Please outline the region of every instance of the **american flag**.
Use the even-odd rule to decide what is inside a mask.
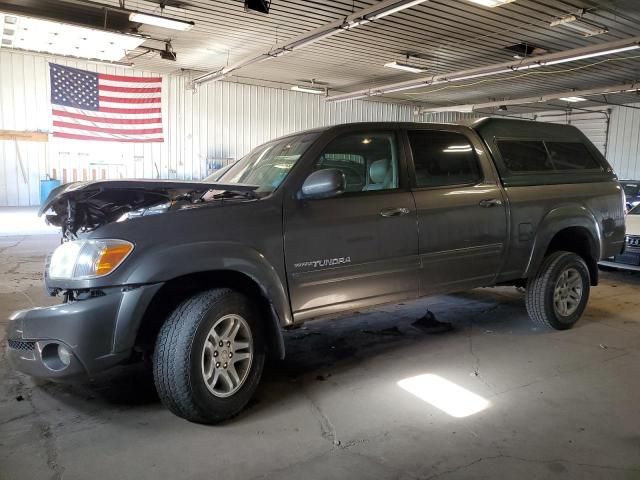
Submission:
[[[53,137],[81,140],[130,142],[163,142],[161,110],[161,77],[138,77],[103,74],[50,63],[51,97],[53,121]]]

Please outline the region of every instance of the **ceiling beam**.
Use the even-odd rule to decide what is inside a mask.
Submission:
[[[640,35],[610,42],[531,57],[523,59],[437,75],[428,76],[406,81],[368,88],[344,94],[328,96],[325,101],[343,101],[363,98],[436,85],[450,83],[505,73],[510,73],[586,59],[640,48]]]
[[[246,57],[235,63],[207,73],[193,79],[193,83],[198,84],[220,80],[233,72],[249,65],[284,55],[293,51],[329,37],[369,23],[397,12],[428,1],[429,0],[383,0],[375,5],[359,10],[345,17],[300,35],[286,42],[277,45],[268,51]]]
[[[419,110],[420,114],[428,113],[449,112],[463,112],[470,113],[478,110],[497,107],[541,103],[568,97],[584,97],[596,95],[631,92],[640,91],[640,83],[626,84],[582,90],[575,90],[535,97],[529,97],[497,101],[475,104],[471,104],[430,108],[425,106]]]

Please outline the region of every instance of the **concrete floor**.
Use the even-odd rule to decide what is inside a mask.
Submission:
[[[59,227],[50,226],[46,224],[44,216],[38,218],[38,214],[39,207],[0,207],[0,237],[23,235],[41,235],[48,234],[59,235],[60,230]]]
[[[269,365],[254,403],[236,419],[218,427],[191,424],[170,414],[160,405],[147,372],[139,367],[121,367],[91,382],[71,385],[39,383],[9,370],[4,354],[4,340],[0,362],[0,479],[127,479],[131,478],[230,479],[274,478],[281,479],[406,479],[521,478],[640,479],[640,275],[605,273],[600,287],[595,289],[586,314],[574,330],[564,332],[535,330],[526,317],[522,295],[512,288],[483,289],[457,295],[440,296],[405,305],[387,307],[339,321],[312,323],[287,335],[288,359]],[[44,255],[59,242],[56,236],[0,238],[0,323],[12,310],[50,303],[39,281]],[[423,374],[437,375],[440,383],[449,381],[467,390],[442,389],[436,384],[423,392],[431,404],[399,387],[398,381]],[[454,333],[428,336],[410,325],[427,308],[456,326]],[[465,417],[457,418],[444,412],[454,407]],[[476,406],[477,414],[465,409]]]

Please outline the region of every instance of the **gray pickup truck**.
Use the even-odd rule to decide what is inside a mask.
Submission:
[[[610,166],[594,146],[575,127],[505,119],[482,119],[468,126],[412,123],[364,123],[334,126],[294,134],[263,144],[232,165],[200,182],[148,181],[103,181],[66,184],[53,191],[41,210],[50,223],[61,227],[64,241],[47,260],[45,282],[49,292],[62,298],[61,305],[15,312],[8,323],[8,355],[17,369],[32,376],[59,379],[97,372],[138,357],[151,359],[158,396],[172,412],[193,422],[214,423],[238,414],[257,389],[266,356],[285,357],[282,330],[312,319],[435,294],[496,285],[526,286],[526,308],[532,320],[542,327],[569,329],[583,314],[591,286],[598,284],[598,261],[621,252],[625,233],[623,192]]]

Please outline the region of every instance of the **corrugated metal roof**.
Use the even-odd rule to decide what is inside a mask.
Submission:
[[[640,35],[640,3],[636,0],[601,1],[587,0],[520,0],[495,8],[485,8],[465,0],[432,0],[362,26],[344,32],[283,56],[242,68],[236,75],[243,81],[264,80],[295,84],[305,80],[315,79],[338,91],[346,91],[415,78],[412,74],[400,73],[383,66],[387,62],[402,59],[407,52],[419,53],[427,58],[422,63],[428,67],[428,74],[437,74],[512,60],[512,54],[505,50],[506,46],[522,42],[533,44],[554,52]],[[273,0],[269,15],[245,13],[242,0],[185,0],[184,8],[166,7],[165,15],[194,21],[197,25],[189,32],[178,32],[146,27],[141,30],[156,37],[170,39],[178,56],[177,62],[162,61],[156,53],[139,56],[134,61],[138,68],[166,73],[182,68],[203,71],[211,71],[277,44],[378,2],[372,1]],[[605,57],[538,69],[534,72],[499,75],[464,84],[425,88],[392,94],[387,97],[436,105],[475,103],[496,99],[512,98],[635,81],[640,63],[640,53],[629,52],[613,57]],[[607,34],[586,38],[565,27],[550,27],[549,23],[559,16],[574,13],[579,9],[586,9],[586,19],[609,28]],[[159,14],[158,4],[142,0],[126,1],[127,8]],[[118,0],[99,0],[104,5],[118,6]],[[54,2],[50,9],[65,9],[63,2]],[[33,5],[47,0],[29,0]],[[145,51],[139,50],[130,56],[135,56]]]

